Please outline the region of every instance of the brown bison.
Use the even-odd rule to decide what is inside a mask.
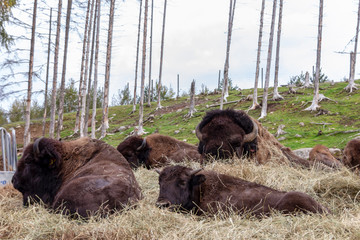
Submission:
[[[309,156],[309,161],[312,163],[321,163],[327,166],[334,168],[341,168],[343,165],[340,161],[333,156],[330,151],[326,146],[319,144],[318,144],[310,151]]]
[[[290,192],[280,191],[255,183],[246,181],[242,179],[210,171],[206,171],[201,169],[197,170],[181,166],[170,166],[163,169],[159,174],[160,193],[156,204],[159,207],[168,207],[171,209],[179,208],[183,210],[196,212],[198,215],[205,213],[215,214],[220,211],[225,212],[250,213],[256,216],[269,215],[272,209],[278,210],[284,213],[292,213],[298,211],[308,213],[330,213],[328,209],[324,207],[308,195],[304,193],[292,191]]]
[[[225,110],[215,110],[207,112],[203,119],[196,128],[196,134],[200,142],[198,148],[200,154],[205,158],[209,155],[213,156],[215,158],[228,158],[235,155],[238,157],[249,155],[251,157],[255,157],[258,163],[264,163],[271,160],[281,162],[293,162],[307,167],[311,166],[308,161],[297,156],[288,148],[284,147],[277,139],[262,126],[261,123],[251,117],[241,110],[236,110],[229,109]]]
[[[87,138],[81,138],[75,141],[63,142],[46,138],[39,138],[34,143],[27,146],[22,157],[18,163],[17,170],[12,179],[13,186],[22,193],[24,206],[36,202],[42,202],[47,206],[56,210],[65,207],[65,214],[72,215],[77,212],[81,217],[87,217],[97,212],[104,214],[110,213],[115,210],[120,210],[126,205],[130,205],[135,203],[142,197],[140,188],[128,163],[118,151],[109,145],[99,140]]]
[[[185,160],[185,159],[199,161],[201,157],[197,150],[196,146],[183,142],[171,137],[159,134],[152,134],[144,138],[133,136],[126,139],[118,145],[117,149],[127,160],[133,168],[136,168],[143,164],[148,168],[155,167],[159,167],[168,164],[170,160],[177,162],[181,162]]]
[[[346,146],[343,153],[343,161],[344,165],[345,165],[356,170],[360,170],[360,139],[353,139],[349,141]]]

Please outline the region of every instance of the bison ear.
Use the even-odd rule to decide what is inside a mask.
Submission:
[[[44,166],[46,166],[50,168],[56,168],[59,166],[61,158],[52,140],[45,138],[39,138],[34,142],[33,146],[33,150],[35,161]]]
[[[206,178],[205,175],[201,174],[197,174],[199,175],[193,175],[191,178],[191,185],[194,186],[202,184],[204,181],[205,183]]]

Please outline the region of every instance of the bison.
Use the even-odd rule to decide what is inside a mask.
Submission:
[[[25,206],[37,202],[43,202],[47,207],[57,210],[65,209],[64,213],[72,216],[76,213],[83,217],[87,217],[96,213],[103,215],[110,213],[114,211],[123,209],[125,205],[132,205],[142,198],[141,190],[131,169],[129,164],[119,152],[111,146],[99,140],[87,138],[81,138],[77,140],[66,142],[45,138],[39,138],[33,144],[29,144],[25,149],[23,155],[18,163],[17,169],[12,179],[13,187],[23,194],[23,203]]]
[[[326,146],[319,144],[318,144],[310,151],[309,156],[309,161],[312,163],[321,163],[327,166],[334,168],[341,168],[343,165],[340,161],[333,156],[330,151]]]
[[[159,134],[152,134],[144,138],[137,136],[132,136],[126,139],[118,145],[117,149],[127,160],[133,168],[137,168],[141,165],[144,165],[148,168],[156,167],[160,167],[165,165],[169,163],[169,159],[175,162],[181,162],[185,160],[185,159],[199,161],[201,157],[197,150],[196,146],[183,142],[171,137]]]
[[[280,191],[255,183],[246,181],[242,179],[222,174],[212,171],[207,171],[200,169],[196,170],[178,165],[164,168],[159,174],[159,180],[160,190],[158,199],[156,203],[157,207],[169,207],[171,210],[179,208],[186,211],[193,211],[199,215],[204,214],[215,214],[219,212],[235,212],[240,214],[245,213],[249,213],[255,216],[269,215],[272,209],[278,210],[285,214],[298,212],[311,213],[318,213],[325,214],[330,213],[330,211],[305,193],[292,191],[290,192]]]
[[[226,110],[214,110],[207,112],[203,119],[196,128],[196,135],[200,141],[198,148],[199,153],[202,155],[202,159],[206,159],[208,155],[221,159],[231,157],[235,155],[238,157],[249,156],[256,159],[258,163],[265,163],[270,160],[281,162],[287,162],[299,164],[310,168],[310,163],[305,159],[300,158],[293,153],[290,148],[287,148],[277,141],[277,139],[262,126],[261,123],[251,117],[241,110],[236,110],[228,109]]]
[[[356,170],[360,170],[360,139],[353,139],[349,141],[346,146],[343,153],[343,161],[344,165],[345,165]]]

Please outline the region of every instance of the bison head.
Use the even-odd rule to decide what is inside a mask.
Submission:
[[[59,167],[61,160],[61,156],[59,152],[59,142],[55,140],[44,138],[39,138],[34,143],[27,146],[21,158],[18,163],[17,169],[12,179],[12,181],[14,188],[21,192],[23,196],[23,203],[25,206],[31,203],[41,201],[46,204],[51,204],[60,185],[59,172]]]
[[[159,174],[159,180],[160,190],[158,199],[156,205],[159,207],[168,207],[172,209],[180,208],[189,211],[196,207],[200,201],[200,195],[199,187],[207,178],[202,174],[197,174],[203,169],[193,170],[193,169],[177,165],[178,166],[171,166],[164,168],[161,172],[157,171]]]
[[[133,136],[126,139],[121,143],[118,145],[117,149],[125,158],[129,163],[132,168],[136,168],[140,166],[141,164],[145,164],[146,165],[149,153],[151,149],[149,147],[146,142],[146,138],[142,139],[142,138],[137,136]]]
[[[198,149],[200,154],[205,155],[210,155],[216,158],[232,158],[234,151],[239,158],[243,155],[256,152],[256,145],[257,147],[256,139],[258,128],[257,124],[243,111],[239,110],[214,110],[207,113],[196,129],[196,135],[200,141]]]

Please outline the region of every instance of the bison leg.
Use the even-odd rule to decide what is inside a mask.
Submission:
[[[305,213],[311,212],[314,213],[320,213],[322,214],[331,212],[328,209],[324,207],[307,194],[293,191],[294,192],[291,192],[285,193],[277,203],[274,208],[275,209],[281,211],[285,213],[292,213],[297,211],[301,211]]]

